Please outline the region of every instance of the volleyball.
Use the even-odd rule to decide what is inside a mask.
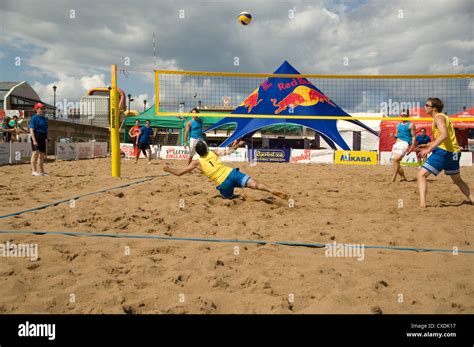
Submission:
[[[238,17],[238,21],[243,25],[247,25],[251,23],[252,17],[250,13],[244,11],[240,13]]]

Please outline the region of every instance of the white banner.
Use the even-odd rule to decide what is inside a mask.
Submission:
[[[226,156],[222,156],[221,159],[222,162],[243,162],[247,161],[247,148],[238,148],[236,151],[231,154]],[[213,150],[219,149],[221,150],[225,150],[225,148],[211,147],[208,149]]]
[[[471,152],[462,152],[460,159],[460,166],[473,166],[473,153]]]
[[[315,163],[334,164],[334,150],[321,150],[299,149],[292,149],[291,152],[290,163]]]
[[[0,165],[9,164],[10,160],[10,144],[8,143],[0,143]]]
[[[160,159],[170,160],[187,160],[189,156],[189,146],[162,146],[160,153]],[[238,148],[236,151],[229,155],[221,157],[222,162],[243,162],[247,161],[247,148]],[[210,147],[209,146],[209,150],[214,150],[219,149],[223,150],[226,148]],[[197,159],[199,155],[195,155],[192,159]]]
[[[95,142],[93,143],[94,149],[93,156],[96,157],[106,157],[107,155],[107,150],[108,146],[107,142]]]
[[[170,160],[177,160],[188,159],[189,155],[189,146],[183,147],[185,146],[162,146],[161,148],[160,155],[160,159]]]
[[[135,158],[134,148],[134,144],[125,143],[121,143],[120,146],[121,155],[125,157],[126,161],[130,159]],[[159,154],[160,146],[158,145],[150,145],[151,153],[151,158],[154,159],[158,159],[160,152]],[[140,149],[140,154],[139,158],[145,158],[145,157],[142,151]]]
[[[10,163],[12,164],[23,163],[31,161],[32,150],[31,145],[30,143],[21,143],[13,142],[15,143],[11,143],[10,150]]]
[[[76,159],[84,159],[93,158],[94,145],[93,142],[78,142],[80,143],[76,143],[76,152],[77,154]]]
[[[404,156],[401,162],[401,165],[408,166],[418,166],[418,160],[415,152],[411,152],[410,154]],[[392,165],[392,152],[380,152],[379,163],[381,165]]]
[[[75,160],[77,157],[77,150],[76,143],[56,143],[56,159],[59,160]]]

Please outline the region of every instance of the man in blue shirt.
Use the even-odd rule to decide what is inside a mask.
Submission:
[[[193,157],[196,153],[195,148],[196,144],[200,141],[204,141],[203,130],[203,123],[202,118],[201,120],[197,114],[192,120],[187,122],[185,131],[184,140],[184,144],[185,148],[188,144],[188,135],[190,135],[189,145],[189,149],[190,153],[188,160],[188,166],[191,162]],[[190,113],[199,113],[199,110],[197,108],[193,108]]]
[[[147,119],[145,127],[141,127],[138,136],[138,145],[139,151],[137,151],[135,164],[136,162],[137,164],[140,154],[140,150],[142,151],[144,155],[148,158],[148,164],[151,164],[151,155],[150,142],[150,138],[153,134],[153,130],[150,125],[150,121],[148,120]]]
[[[424,128],[423,127],[420,131],[420,135],[416,136],[416,139],[417,145],[422,145],[427,144],[432,141],[431,140],[430,135],[429,137],[426,133],[426,129]],[[417,157],[419,165],[420,166],[422,166],[423,162],[426,161],[426,158],[422,158],[419,154],[419,152],[417,152]]]
[[[408,181],[401,166],[401,162],[404,156],[409,153],[415,148],[416,144],[416,136],[415,138],[416,130],[414,124],[409,121],[404,120],[404,121],[398,123],[396,129],[396,133],[392,136],[396,138],[396,142],[393,146],[392,151],[393,169],[392,182],[395,182],[397,175],[400,175],[402,181]],[[409,113],[407,111],[403,111],[400,117],[409,117]]]
[[[36,103],[33,108],[36,112],[31,119],[29,125],[32,147],[31,165],[32,169],[32,176],[48,176],[44,171],[44,161],[46,154],[46,143],[48,132],[48,120],[45,115],[44,108],[44,104],[40,103]],[[37,169],[39,166],[39,172]]]

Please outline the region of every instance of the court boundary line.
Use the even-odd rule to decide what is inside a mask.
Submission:
[[[162,175],[146,177],[145,179],[140,180],[132,182],[122,185],[104,189],[79,195],[65,199],[60,200],[50,203],[42,205],[32,208],[15,212],[0,216],[0,219],[2,219],[27,213],[47,208],[52,206],[56,206],[60,204],[69,202],[73,200],[77,200],[84,197],[102,193],[128,187],[133,185],[142,183],[150,181],[157,177],[164,176],[169,176],[169,174],[162,174]]]
[[[96,233],[76,232],[72,231],[64,232],[42,231],[22,230],[0,230],[0,234],[22,234],[45,235],[77,236],[96,237],[108,237],[128,239],[155,239],[167,241],[182,241],[199,242],[222,243],[231,243],[252,244],[286,246],[316,248],[327,248],[327,245],[334,245],[331,243],[311,243],[299,242],[277,241],[255,240],[225,239],[200,238],[186,237],[179,237],[152,235],[136,235],[122,234]],[[452,253],[455,250],[428,248],[404,247],[377,245],[364,245],[363,248],[372,249],[384,249],[398,251],[431,252]],[[361,244],[339,243],[337,244],[354,248],[355,247],[360,248]],[[457,250],[456,253],[474,254],[474,250]]]

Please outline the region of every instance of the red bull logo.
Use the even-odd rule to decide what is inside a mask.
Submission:
[[[325,102],[329,104],[334,107],[336,107],[336,105],[330,101],[328,97],[321,93],[315,90],[305,86],[299,86],[295,88],[295,89],[279,102],[275,99],[271,99],[274,106],[277,107],[275,114],[278,114],[285,110],[289,107],[289,108],[293,109],[299,106],[311,106],[316,104],[320,102]]]
[[[257,88],[246,98],[240,106],[244,106],[244,107],[248,108],[248,113],[250,113],[252,109],[253,108],[257,106],[262,100],[263,99],[259,99],[259,95],[258,90],[260,88]]]

